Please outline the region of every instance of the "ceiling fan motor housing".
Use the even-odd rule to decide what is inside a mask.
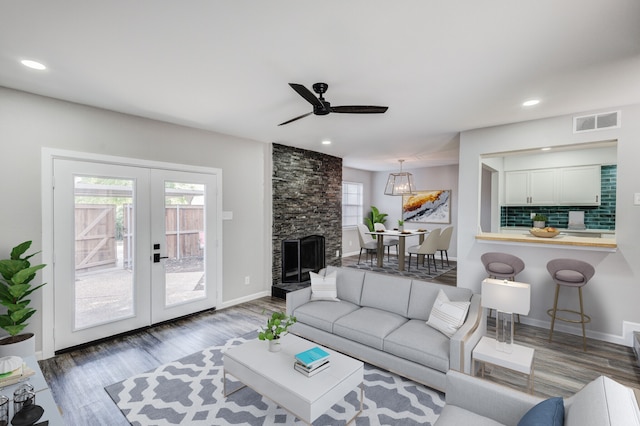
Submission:
[[[313,106],[314,114],[317,115],[326,115],[330,113],[330,102],[320,99],[320,103],[321,102],[323,106],[322,107],[315,105]]]

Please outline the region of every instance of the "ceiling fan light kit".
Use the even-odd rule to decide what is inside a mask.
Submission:
[[[411,173],[407,172],[402,172],[402,164],[405,160],[398,160],[400,163],[400,173],[390,173],[386,186],[385,191],[385,195],[398,196],[406,195],[410,195],[415,193],[415,185],[413,181],[413,177]]]
[[[306,100],[313,106],[313,111],[304,114],[279,124],[279,127],[308,116],[312,114],[317,115],[326,115],[330,113],[372,114],[387,112],[388,106],[346,105],[348,106],[331,106],[330,102],[324,99],[324,95],[328,88],[328,84],[320,82],[313,84],[312,88],[319,96],[317,97],[303,85],[294,83],[289,83],[290,87]]]

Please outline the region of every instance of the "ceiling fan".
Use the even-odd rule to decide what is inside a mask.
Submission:
[[[328,84],[320,82],[313,84],[312,89],[320,96],[317,97],[303,85],[294,83],[288,83],[296,92],[310,103],[313,107],[313,111],[299,116],[279,124],[279,126],[287,124],[313,114],[318,115],[326,115],[330,113],[351,113],[360,114],[383,113],[387,111],[388,107],[384,106],[371,106],[359,105],[337,106],[331,106],[330,102],[326,101],[322,95],[328,90]]]

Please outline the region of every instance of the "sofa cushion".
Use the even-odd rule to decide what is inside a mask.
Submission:
[[[333,330],[334,334],[377,349],[382,350],[384,338],[391,332],[396,329],[407,321],[405,317],[389,312],[373,308],[363,307],[340,318],[334,323]]]
[[[313,272],[309,272],[311,283],[311,300],[321,300],[338,301],[336,285],[336,279],[337,271],[334,271],[325,275],[317,274]]]
[[[451,301],[470,301],[473,293],[470,289],[415,280],[412,281],[408,312],[407,316],[411,319],[419,319],[427,321],[434,303],[437,297],[439,290],[442,289]]]
[[[360,302],[363,284],[366,272],[352,268],[339,268],[330,266],[325,269],[327,274],[336,271],[337,298],[360,306]]]
[[[640,425],[640,415],[637,402],[631,389],[604,376],[600,376],[588,384],[571,397],[565,399],[565,426],[582,426],[586,425],[613,426],[635,426]]]
[[[450,339],[438,331],[430,327],[423,320],[409,320],[388,335],[384,341],[384,351],[397,356],[420,364],[445,373],[449,370],[450,362]]]
[[[365,277],[360,305],[364,307],[370,307],[379,309],[394,313],[401,316],[406,317],[411,289],[411,280],[391,275],[386,275],[368,272]]]
[[[562,397],[553,397],[545,400],[537,404],[526,413],[518,423],[518,426],[563,426],[564,422],[564,403]]]
[[[338,319],[360,308],[359,306],[349,302],[341,300],[342,301],[313,301],[306,303],[294,310],[292,314],[296,317],[297,321],[327,332],[332,333],[334,322]]]
[[[466,318],[470,304],[470,302],[451,302],[441,288],[433,305],[427,324],[449,337],[453,336],[458,329],[462,326]]]

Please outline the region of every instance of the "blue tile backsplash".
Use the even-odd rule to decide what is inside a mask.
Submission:
[[[560,228],[567,228],[568,224],[568,212],[577,210],[584,211],[585,226],[589,229],[615,230],[617,165],[601,166],[601,202],[600,206],[519,206],[515,207],[511,206],[501,206],[501,226],[519,226],[532,227],[531,213],[536,213],[545,215],[548,219],[545,225]]]

